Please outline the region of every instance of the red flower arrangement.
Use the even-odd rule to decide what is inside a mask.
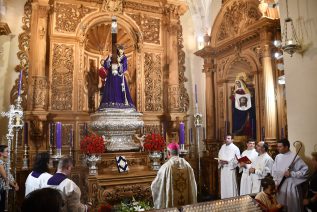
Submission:
[[[99,136],[95,134],[91,134],[86,136],[85,136],[83,140],[81,140],[80,145],[81,152],[88,155],[102,153],[105,151],[105,143],[103,137]]]
[[[152,133],[147,135],[144,141],[144,148],[145,150],[150,152],[155,151],[163,151],[165,147],[165,142],[164,137],[163,137],[159,134]]]

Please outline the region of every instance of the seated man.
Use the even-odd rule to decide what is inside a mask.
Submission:
[[[64,157],[60,159],[58,164],[57,171],[52,177],[48,179],[47,184],[43,187],[49,187],[54,188],[60,190],[63,195],[64,195],[65,203],[65,211],[84,212],[88,211],[88,206],[83,204],[80,202],[81,194],[80,188],[71,180],[67,178],[70,174],[73,167],[73,165],[72,158],[66,157]]]
[[[197,190],[195,178],[193,170],[188,162],[184,159],[178,156],[179,152],[179,145],[175,143],[172,143],[167,146],[169,160],[160,168],[155,179],[154,180],[151,185],[152,195],[154,204],[154,208],[159,209],[163,208],[178,207],[182,205],[191,204],[197,202]]]

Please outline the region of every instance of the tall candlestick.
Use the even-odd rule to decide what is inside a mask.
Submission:
[[[27,145],[28,145],[28,124],[26,121],[24,124],[24,144]]]
[[[225,123],[224,132],[224,137],[226,140],[227,130],[227,121],[225,121],[224,125]]]
[[[254,125],[253,127],[254,122],[252,118],[251,121],[251,138],[254,139],[254,135],[253,133]]]
[[[195,102],[198,103],[197,94],[197,84],[195,84]]]
[[[18,95],[19,97],[21,93],[22,81],[22,77],[23,71],[21,70],[20,72],[18,86]]]
[[[62,147],[62,124],[61,122],[57,122],[56,125],[56,147],[57,149],[61,149]]]
[[[49,134],[50,136],[49,141],[51,146],[55,145],[54,144],[54,123],[50,122],[52,123],[49,123]]]
[[[84,136],[88,136],[88,127],[87,123],[84,123]]]
[[[71,128],[70,133],[70,138],[69,142],[70,148],[73,148],[73,128]]]
[[[179,143],[181,144],[185,144],[185,127],[183,122],[181,122],[179,126]]]
[[[204,126],[203,128],[203,140],[207,139],[206,138],[206,130]]]
[[[193,137],[192,128],[190,128],[189,132],[190,144],[193,144]]]

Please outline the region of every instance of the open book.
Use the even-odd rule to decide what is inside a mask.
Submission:
[[[242,156],[244,157],[239,158],[236,156],[235,156],[238,162],[238,163],[242,163],[242,162],[246,164],[250,164],[253,162],[246,156]]]

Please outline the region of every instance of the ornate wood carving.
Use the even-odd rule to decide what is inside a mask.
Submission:
[[[189,96],[186,88],[185,87],[185,82],[189,81],[188,80],[185,76],[185,70],[186,72],[185,65],[185,53],[183,50],[183,44],[182,27],[179,22],[179,29],[180,29],[177,34],[178,46],[178,58],[179,78],[179,85],[180,97],[179,95],[180,101],[179,108],[179,112],[187,112],[189,108]]]
[[[157,7],[152,5],[148,5],[135,2],[129,1],[124,1],[124,8],[126,8],[134,10],[144,11],[149,12],[162,14],[164,11],[162,7]]]
[[[138,13],[140,14],[127,14],[139,25],[143,35],[143,41],[147,43],[161,44],[160,43],[160,19],[148,17],[148,16]]]
[[[121,13],[123,12],[123,0],[103,0],[102,11],[112,12]]]
[[[74,47],[70,45],[58,44],[54,44],[53,50],[52,69],[52,81],[51,90],[52,94],[51,101],[51,106],[53,110],[72,110],[72,100],[73,82],[74,60]]]
[[[132,196],[136,199],[140,199],[149,202],[153,201],[152,200],[152,195],[151,191],[150,184],[146,183],[147,184],[127,185],[115,186],[104,190],[103,194],[104,198],[105,196],[106,202],[113,203],[118,203],[127,198],[131,198]]]
[[[26,111],[26,103],[28,87],[28,78],[29,62],[30,34],[31,32],[30,27],[30,23],[32,11],[31,0],[29,0],[25,3],[24,8],[24,15],[22,19],[22,26],[23,32],[19,35],[18,39],[19,43],[19,50],[17,54],[17,56],[20,62],[18,66],[15,69],[16,72],[21,72],[19,71],[23,68],[24,72],[22,80],[22,90],[21,94],[22,100],[22,106]],[[18,79],[17,79],[12,89],[11,88],[10,97],[10,103],[13,104],[17,97],[18,83]]]
[[[145,53],[144,69],[145,81],[145,111],[152,111],[161,112],[163,109],[163,78],[161,60],[161,56],[160,54],[152,53]]]
[[[162,129],[161,125],[157,124],[146,124],[144,127],[144,134],[155,133],[161,134],[162,133],[161,129]]]
[[[236,0],[231,6],[227,7],[224,16],[220,25],[220,28],[217,35],[217,41],[221,41],[231,37],[234,37],[238,35],[242,32],[247,30],[249,25],[253,24],[255,22],[261,18],[261,14],[256,6],[247,2],[240,1]]]
[[[56,23],[55,30],[59,32],[75,32],[76,29],[82,18],[86,16],[87,14],[91,13],[97,10],[82,6],[81,4],[78,8],[78,5],[72,4],[56,3],[54,10],[56,14],[55,16],[56,18]]]
[[[4,22],[0,22],[0,35],[8,35],[12,32],[11,31],[7,23]]]
[[[62,146],[64,146],[67,150],[67,146],[69,149],[70,145],[70,135],[71,129],[74,129],[73,124],[63,124],[62,127]],[[56,138],[55,139],[56,141]],[[74,143],[74,140],[73,141]]]
[[[169,85],[168,90],[168,102],[169,112],[179,112],[180,106],[180,87],[177,85]]]
[[[47,98],[47,81],[45,76],[33,76],[33,88],[34,90],[32,100],[33,105],[33,109],[37,108],[44,109],[46,108]]]

